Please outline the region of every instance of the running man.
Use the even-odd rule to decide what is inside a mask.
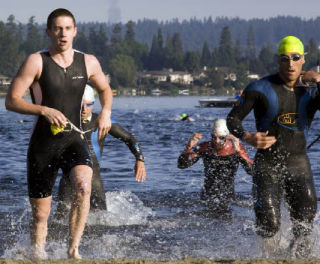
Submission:
[[[320,75],[313,72],[302,72],[302,67],[305,62],[303,43],[297,38],[289,35],[281,40],[278,47],[278,61],[279,69],[278,73],[263,78],[248,85],[241,96],[238,105],[235,105],[229,114],[227,120],[228,127],[232,134],[249,144],[257,148],[254,164],[254,171],[253,180],[257,190],[257,198],[254,208],[256,216],[257,233],[264,239],[265,244],[270,250],[269,254],[273,254],[275,249],[272,245],[276,240],[275,236],[280,227],[280,206],[283,194],[289,207],[291,219],[293,223],[293,232],[294,238],[291,244],[291,253],[299,257],[307,257],[311,249],[308,245],[308,236],[311,232],[313,222],[317,209],[317,199],[309,160],[306,153],[306,141],[304,130],[309,126],[316,111],[319,107],[319,93],[317,87],[307,87],[303,82],[320,82]],[[253,108],[254,112],[257,132],[246,132],[242,126],[242,121]]]
[[[32,214],[30,226],[32,259],[41,259],[46,258],[45,245],[47,233],[47,223],[50,211],[52,196],[52,190],[58,169],[61,168],[65,173],[69,173],[73,188],[73,201],[70,215],[69,246],[67,252],[69,258],[81,259],[78,249],[85,225],[90,206],[90,200],[92,169],[92,163],[88,145],[82,134],[77,131],[81,124],[80,114],[83,94],[85,86],[88,80],[92,82],[98,91],[101,105],[101,111],[96,123],[96,129],[98,129],[98,138],[103,138],[111,127],[111,115],[112,93],[106,78],[97,59],[92,55],[85,54],[72,49],[73,41],[77,33],[77,29],[73,14],[68,10],[59,8],[55,10],[48,16],[46,32],[51,41],[49,49],[29,55],[14,79],[6,97],[6,109],[24,114],[37,115],[36,121],[29,145],[27,160],[28,182],[28,188]],[[69,127],[69,132],[61,132],[54,136],[51,130],[54,126],[63,129]],[[29,87],[32,99],[32,104],[22,98]]]
[[[93,210],[97,209],[102,210],[106,210],[106,201],[104,187],[100,173],[100,162],[103,150],[105,137],[98,139],[97,130],[95,133],[93,130],[98,117],[98,114],[92,112],[95,100],[93,87],[86,85],[83,97],[83,100],[81,112],[82,127],[84,131],[88,131],[85,135],[89,145],[93,164],[93,169],[92,186],[90,202],[90,209]],[[144,162],[144,157],[140,145],[132,134],[123,129],[121,125],[113,120],[112,119],[112,124],[108,134],[119,139],[126,144],[136,159],[135,166],[135,179],[139,182],[143,182],[146,177]],[[59,185],[59,193],[58,198],[59,202],[56,215],[60,217],[65,215],[66,210],[72,201],[71,184],[69,175],[62,175]]]
[[[202,134],[196,133],[192,135],[185,149],[178,158],[178,168],[183,169],[190,167],[201,158],[203,159],[205,176],[204,183],[201,194],[201,200],[205,201],[209,207],[209,208],[214,209],[215,213],[223,213],[227,211],[229,203],[235,199],[234,180],[240,162],[248,174],[252,174],[252,167],[253,161],[250,159],[244,146],[240,144],[238,139],[229,133],[227,128],[225,119],[217,119],[214,123],[211,135],[211,141],[204,142],[195,148],[196,145],[202,137]]]

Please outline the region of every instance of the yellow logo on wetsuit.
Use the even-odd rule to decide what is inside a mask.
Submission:
[[[58,133],[63,132],[65,128],[64,126],[60,127],[57,126],[52,124],[50,127],[51,131],[53,135],[57,135]]]
[[[277,122],[278,124],[284,127],[291,129],[298,129],[298,113],[285,113],[287,114],[283,114],[279,116],[278,115]]]

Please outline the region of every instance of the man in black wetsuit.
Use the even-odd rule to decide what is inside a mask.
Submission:
[[[68,258],[80,259],[79,246],[85,225],[90,206],[90,200],[92,169],[92,163],[88,145],[80,130],[81,122],[80,114],[83,94],[86,83],[90,80],[98,91],[101,105],[101,111],[97,120],[95,129],[98,129],[98,137],[103,138],[111,126],[112,91],[97,59],[92,55],[82,53],[73,49],[73,40],[77,33],[75,21],[73,14],[65,9],[60,8],[55,10],[48,16],[46,32],[51,41],[49,49],[31,54],[27,58],[14,79],[6,97],[6,106],[8,110],[26,114],[36,115],[36,121],[29,145],[27,161],[29,198],[32,210],[30,227],[32,258],[37,259],[46,258],[45,246],[47,233],[47,223],[50,211],[52,196],[52,188],[54,184],[58,169],[62,169],[65,173],[69,173],[73,188],[73,201],[70,214]],[[32,99],[32,103],[22,98],[29,87]]]
[[[308,236],[311,231],[313,222],[317,209],[317,199],[310,164],[306,152],[306,141],[304,130],[309,126],[316,111],[319,107],[319,93],[317,87],[308,87],[303,83],[311,81],[320,82],[320,75],[313,72],[302,72],[302,67],[305,61],[303,44],[297,37],[289,36],[282,39],[278,48],[278,56],[279,72],[261,79],[248,85],[241,96],[238,104],[234,106],[227,118],[227,125],[232,134],[258,149],[254,161],[254,175],[253,180],[257,190],[256,202],[254,208],[256,216],[257,233],[262,237],[270,254],[274,254],[276,239],[275,235],[280,229],[280,208],[281,200],[284,193],[293,224],[293,232],[294,238],[291,244],[291,253],[299,257],[307,257],[311,248],[308,244]],[[254,112],[257,132],[246,132],[242,126],[242,121],[253,108]]]
[[[212,212],[218,214],[227,212],[230,201],[234,200],[235,191],[234,190],[234,180],[240,162],[247,173],[252,174],[252,160],[250,159],[244,146],[240,144],[238,139],[232,135],[230,135],[226,125],[226,119],[217,119],[214,124],[211,135],[211,141],[204,142],[195,148],[193,148],[198,142],[202,138],[202,134],[196,133],[192,135],[185,149],[178,158],[178,168],[182,169],[190,167],[201,158],[203,159],[205,176],[204,183],[201,194],[201,200],[205,201],[209,208],[214,210]]]
[[[90,209],[95,210],[93,209],[106,210],[106,203],[104,187],[100,173],[100,162],[104,145],[105,137],[98,139],[97,133],[92,130],[94,127],[97,120],[98,114],[92,112],[95,98],[94,95],[94,91],[92,87],[88,85],[86,85],[84,93],[81,113],[82,127],[84,131],[88,131],[85,135],[89,145],[93,164],[93,168],[92,187],[90,201]],[[119,139],[126,144],[136,159],[135,168],[135,177],[137,181],[143,182],[146,176],[144,163],[144,159],[140,145],[132,134],[123,129],[121,125],[113,120],[111,120],[112,123],[111,128],[108,133],[112,136]],[[68,174],[62,176],[59,185],[59,191],[58,198],[59,202],[56,215],[59,216],[65,216],[66,209],[72,202],[71,184],[69,176]]]

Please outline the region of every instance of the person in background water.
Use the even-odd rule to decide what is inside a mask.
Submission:
[[[98,114],[92,112],[95,100],[93,88],[87,84],[84,93],[81,113],[82,127],[83,131],[88,131],[85,135],[88,142],[93,163],[93,167],[92,188],[90,200],[90,209],[106,210],[106,201],[104,187],[100,173],[100,162],[104,145],[105,137],[99,139],[96,130],[94,133],[93,129],[97,121]],[[123,129],[120,124],[111,119],[112,123],[110,131],[109,129],[109,134],[114,137],[119,139],[127,145],[136,159],[135,166],[135,177],[137,181],[142,182],[145,180],[146,176],[144,161],[144,157],[140,145],[134,137],[134,136]],[[56,215],[59,219],[64,216],[67,209],[70,205],[72,201],[71,188],[71,184],[69,174],[62,176],[59,185],[59,192],[58,197],[59,203],[56,211]]]
[[[6,98],[6,109],[24,114],[29,114],[37,116],[33,132],[30,140],[27,159],[28,189],[32,213],[30,227],[32,259],[46,259],[45,245],[47,234],[47,224],[51,206],[52,192],[58,169],[62,170],[71,176],[73,199],[69,221],[69,244],[67,252],[69,258],[80,259],[79,246],[89,211],[92,173],[92,163],[88,145],[79,129],[81,122],[80,114],[83,94],[86,83],[90,80],[95,86],[99,94],[101,110],[95,126],[98,131],[98,137],[103,138],[111,126],[112,91],[98,61],[95,56],[79,52],[73,49],[73,41],[77,33],[77,29],[74,16],[71,12],[61,8],[55,10],[48,16],[46,32],[51,42],[49,49],[31,54],[26,60],[13,80]],[[32,103],[22,98],[29,87],[32,99]]]
[[[280,41],[278,48],[278,61],[279,69],[278,73],[265,77],[248,85],[244,91],[237,105],[233,107],[227,118],[227,125],[232,134],[249,144],[257,148],[254,164],[254,172],[253,179],[257,192],[256,202],[254,207],[256,218],[257,234],[262,237],[267,254],[272,255],[276,252],[279,237],[275,236],[279,230],[281,216],[280,207],[283,194],[287,203],[293,225],[293,238],[290,246],[291,254],[297,257],[308,257],[312,248],[309,237],[312,230],[313,221],[317,211],[317,200],[310,163],[306,153],[306,140],[304,131],[310,124],[320,105],[318,87],[307,87],[304,83],[309,81],[319,83],[320,75],[314,72],[302,72],[302,67],[305,62],[303,43],[297,38],[293,36],[287,36]],[[242,126],[242,121],[253,108],[257,132],[247,132]]]
[[[227,212],[230,202],[234,200],[235,196],[234,184],[235,176],[240,162],[248,174],[252,174],[252,167],[253,161],[250,159],[244,146],[240,144],[238,139],[232,135],[230,135],[226,125],[226,119],[217,119],[214,123],[211,135],[211,141],[203,142],[194,148],[202,137],[202,134],[196,133],[192,135],[185,149],[178,158],[178,168],[183,169],[190,167],[194,164],[201,158],[203,159],[205,176],[204,183],[201,194],[201,200],[205,201],[210,209],[213,209],[216,214]]]
[[[236,99],[238,100],[238,98],[239,100],[243,91],[241,90],[237,92],[235,98]]]
[[[185,113],[182,113],[181,116],[181,121],[185,121],[192,122],[195,120]]]

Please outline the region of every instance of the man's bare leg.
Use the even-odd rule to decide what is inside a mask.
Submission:
[[[31,258],[35,260],[46,259],[47,257],[45,250],[45,246],[47,234],[47,224],[50,212],[50,208],[51,204],[52,196],[44,198],[30,198],[30,202],[32,209],[32,217],[30,223],[30,228],[31,250],[32,250],[31,254]]]
[[[70,173],[70,179],[73,187],[74,197],[71,208],[70,216],[69,229],[70,227],[69,236],[69,245],[68,254],[69,258],[81,259],[81,255],[79,253],[79,246],[80,242],[86,222],[90,207],[91,182],[92,178],[92,170],[89,166],[83,165],[78,165],[73,168]]]

